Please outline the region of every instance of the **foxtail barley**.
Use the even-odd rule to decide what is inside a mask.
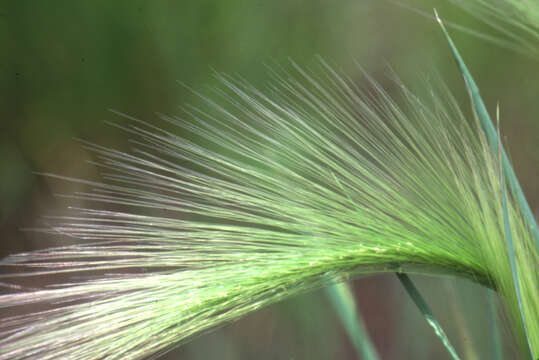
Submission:
[[[62,218],[48,231],[80,239],[78,244],[11,256],[1,261],[0,265],[13,271],[2,275],[3,282],[29,277],[67,276],[67,280],[54,286],[0,295],[0,307],[36,306],[39,311],[8,317],[0,323],[0,359],[138,359],[161,354],[197,335],[283,299],[350,277],[384,272],[436,274],[454,274],[498,290],[505,302],[517,338],[526,344],[505,240],[504,213],[499,163],[477,122],[467,120],[444,86],[431,86],[428,96],[418,97],[396,80],[401,95],[395,100],[372,80],[366,90],[322,62],[320,68],[309,73],[294,65],[277,72],[266,92],[226,75],[217,75],[221,83],[213,99],[201,95],[202,106],[185,108],[185,117],[162,116],[164,123],[175,130],[168,131],[134,119],[124,129],[133,139],[135,148],[129,153],[90,144],[84,145],[97,154],[105,182],[85,182],[93,191],[74,195],[96,205],[74,210],[71,216]],[[518,265],[524,312],[534,356],[539,355],[539,297],[537,267],[539,259],[528,226],[513,198],[509,195],[507,212]],[[104,204],[114,207],[114,211],[98,209]]]

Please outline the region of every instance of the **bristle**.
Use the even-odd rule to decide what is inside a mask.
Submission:
[[[519,322],[514,293],[504,293],[512,280],[504,233],[499,166],[480,129],[466,120],[447,91],[421,99],[399,83],[400,97],[394,100],[374,82],[369,82],[370,91],[362,90],[322,62],[320,68],[310,73],[294,65],[274,79],[266,93],[242,81],[218,74],[223,86],[216,90],[218,100],[201,96],[202,106],[186,108],[186,119],[162,116],[176,131],[166,131],[134,119],[125,130],[133,139],[134,149],[130,154],[90,144],[104,172],[105,183],[87,183],[93,190],[73,195],[91,204],[60,220],[49,231],[80,239],[76,245],[11,256],[0,264],[13,270],[1,278],[64,275],[71,278],[52,287],[0,296],[0,308],[25,305],[48,306],[47,310],[6,319],[0,325],[0,359],[138,359],[161,353],[188,340],[193,336],[285,298],[349,277],[405,269],[426,273],[444,272],[466,277],[503,292],[518,331]],[[507,207],[518,260],[527,319],[538,324],[537,253],[525,251],[533,243],[526,224],[511,197]],[[105,204],[115,210],[99,210]],[[535,353],[539,345],[531,340]]]

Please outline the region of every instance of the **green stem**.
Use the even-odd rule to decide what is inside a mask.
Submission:
[[[445,27],[442,21],[435,9],[435,15],[448,42],[464,80],[472,103],[473,110],[479,121],[491,149],[498,157],[501,164],[500,181],[501,179],[503,215],[505,234],[514,285],[522,323],[527,342],[527,348],[530,358],[532,358],[531,344],[529,338],[523,305],[515,251],[513,241],[509,220],[507,204],[507,196],[505,190],[505,183],[507,182],[516,201],[530,228],[531,234],[535,242],[536,249],[539,249],[539,230],[534,216],[524,195],[515,173],[502,145],[500,137],[494,126],[486,107],[480,95],[479,89],[469,71],[457,48]],[[499,120],[499,109],[498,111],[498,122]]]
[[[453,360],[460,360],[460,359],[454,348],[451,344],[448,338],[443,330],[441,326],[435,318],[430,309],[428,305],[412,281],[407,274],[399,273],[395,273],[403,285],[407,292],[427,321],[429,325],[433,328],[435,333],[442,342],[445,347]]]
[[[358,312],[354,297],[348,283],[340,283],[326,288],[326,291],[331,302],[358,354],[359,358],[369,360],[379,360],[379,356],[373,344],[367,331],[360,313]]]
[[[501,339],[498,322],[498,314],[496,310],[495,298],[496,294],[494,290],[488,289],[488,294],[489,310],[491,318],[491,337],[493,349],[495,357],[494,360],[502,360],[503,356],[503,351]]]
[[[503,215],[505,234],[511,268],[512,272],[513,282],[517,298],[522,323],[527,342],[529,355],[530,359],[533,359],[530,344],[527,324],[525,319],[521,288],[518,273],[518,268],[514,246],[509,217],[507,203],[507,197],[505,189],[505,183],[503,173],[504,172],[500,171],[500,177],[502,196]]]

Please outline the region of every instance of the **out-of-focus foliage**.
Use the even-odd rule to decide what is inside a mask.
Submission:
[[[498,40],[507,47],[535,57],[539,59],[539,2],[532,0],[450,0],[465,9],[473,16],[489,25],[497,34]]]

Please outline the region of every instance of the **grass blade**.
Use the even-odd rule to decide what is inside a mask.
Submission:
[[[503,274],[505,278],[503,288],[498,288],[509,301],[513,303],[513,316],[516,322],[520,322],[523,333],[523,347],[530,355],[537,352],[537,334],[535,297],[537,293],[537,275],[536,262],[539,245],[539,230],[534,216],[528,204],[509,160],[500,141],[500,137],[494,126],[475,82],[437,12],[435,12],[436,17],[449,44],[465,82],[471,101],[473,111],[482,129],[491,152],[497,155],[501,174],[500,181],[502,200],[503,228],[506,251],[500,250],[508,255],[499,254],[508,257],[511,275]],[[516,255],[510,225],[510,219],[505,190],[505,181],[509,184],[512,195],[526,222],[532,239],[528,245],[524,239],[519,239],[519,252],[522,256],[521,263],[523,270],[522,274],[518,273]],[[527,325],[534,327],[528,329]]]
[[[512,274],[514,287],[520,311],[520,315],[527,342],[529,355],[530,359],[533,359],[530,347],[530,341],[526,319],[524,315],[524,308],[522,299],[522,295],[519,276],[518,275],[518,268],[512,234],[507,203],[507,196],[505,186],[505,180],[503,171],[500,171],[500,178],[502,199],[503,215],[505,234]],[[501,143],[499,143],[498,149],[500,157],[501,147]]]
[[[361,315],[357,310],[357,306],[353,295],[349,285],[343,282],[330,286],[325,289],[328,296],[353,345],[357,352],[360,359],[373,360],[378,360],[379,356],[371,340]]]
[[[434,316],[431,310],[425,300],[422,296],[417,288],[407,274],[401,273],[396,273],[397,276],[406,290],[408,294],[414,302],[417,307],[423,315],[427,321],[429,325],[433,328],[435,333],[442,342],[444,346],[449,353],[452,359],[456,360],[460,359],[454,348],[451,344],[443,329]]]
[[[495,356],[494,360],[503,360],[503,355],[502,340],[500,335],[499,326],[498,315],[496,307],[495,298],[496,296],[494,291],[489,289],[488,291],[488,295],[489,311],[491,319],[491,336],[493,351]]]
[[[501,161],[504,174],[515,198],[520,208],[530,227],[532,235],[535,241],[536,249],[539,249],[539,229],[534,216],[525,197],[519,182],[503,147],[501,143],[499,143],[497,134],[485,105],[480,95],[479,89],[474,80],[459,52],[438,14],[435,9],[435,15],[449,44],[465,83],[470,96],[474,112],[477,117],[484,132],[488,142],[494,153],[498,153],[498,146],[500,147]]]

